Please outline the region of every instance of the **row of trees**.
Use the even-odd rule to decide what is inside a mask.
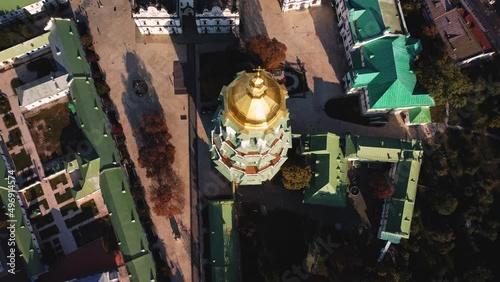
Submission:
[[[153,210],[156,214],[161,216],[170,217],[181,213],[184,201],[182,191],[183,183],[177,173],[173,170],[172,165],[175,159],[175,147],[170,143],[171,135],[168,131],[168,128],[163,115],[156,113],[149,113],[142,116],[140,133],[144,144],[139,148],[139,157],[138,161],[140,166],[146,169],[146,174],[148,178],[152,179],[151,190],[151,199],[153,203]]]

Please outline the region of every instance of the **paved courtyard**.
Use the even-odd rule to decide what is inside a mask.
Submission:
[[[174,45],[168,36],[140,36],[131,17],[130,3],[126,0],[116,0],[102,1],[104,6],[98,7],[96,1],[74,0],[70,2],[73,10],[78,11],[82,8],[83,14],[87,16],[91,32],[94,38],[94,46],[101,59],[99,63],[106,74],[106,80],[111,89],[111,98],[116,106],[117,110],[127,141],[127,147],[132,160],[137,164],[139,143],[138,136],[140,118],[143,114],[153,111],[163,112],[172,137],[171,141],[176,149],[174,168],[184,182],[185,209],[175,220],[181,228],[181,239],[175,241],[172,226],[167,218],[157,216],[152,212],[152,220],[157,230],[162,256],[173,269],[173,281],[197,281],[192,275],[191,262],[191,211],[189,201],[190,194],[189,177],[188,133],[187,120],[181,120],[179,116],[188,114],[188,104],[187,95],[174,95],[172,80],[173,62],[177,60],[186,61],[186,49],[184,45]],[[132,87],[132,80],[144,79],[148,84],[151,95],[140,97],[134,94]],[[149,198],[149,187],[151,182],[146,176],[145,170],[136,166],[137,172]]]
[[[399,115],[390,116],[388,123],[382,127],[373,127],[363,126],[330,118],[326,114],[324,110],[326,102],[333,98],[345,97],[342,85],[342,80],[348,69],[342,42],[337,25],[336,17],[332,7],[328,4],[300,11],[281,12],[278,1],[254,0],[247,0],[242,10],[242,16],[249,20],[244,20],[244,30],[242,38],[247,41],[253,36],[259,34],[266,34],[271,38],[275,38],[287,46],[287,61],[294,63],[298,61],[304,64],[307,81],[310,91],[306,93],[304,98],[289,98],[286,103],[290,111],[290,122],[293,133],[332,132],[338,134],[350,133],[355,134],[373,136],[383,136],[395,138],[409,138],[424,139],[429,137],[438,129],[433,125],[407,127]]]

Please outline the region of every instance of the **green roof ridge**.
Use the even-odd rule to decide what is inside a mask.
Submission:
[[[208,209],[209,217],[210,243],[210,264],[212,269],[211,274],[212,278],[211,281],[224,282],[240,281],[239,250],[239,236],[236,227],[236,213],[234,209],[234,200],[210,200]]]
[[[412,70],[414,57],[419,50],[420,42],[403,36],[396,37],[384,37],[368,43],[361,47],[364,54],[364,58],[365,66],[352,70],[353,78],[353,87],[366,87],[368,92],[370,107],[372,109],[385,109],[428,106],[434,106],[434,102],[428,93],[421,93],[417,86],[417,82],[416,77]]]
[[[127,178],[120,164],[119,153],[111,136],[110,127],[104,115],[100,99],[97,93],[92,79],[90,75],[90,70],[83,51],[75,24],[70,19],[53,19],[54,28],[49,39],[55,40],[51,47],[56,53],[58,48],[69,58],[54,58],[62,64],[73,77],[70,88],[73,99],[72,103],[76,111],[76,116],[87,141],[91,144],[92,150],[86,157],[79,160],[79,164],[86,162],[86,179],[95,177],[99,173],[99,183],[104,201],[110,212],[110,216],[121,251],[131,276],[131,281],[152,281],[156,276],[156,269],[151,255],[146,237],[136,210],[134,201],[131,195]],[[95,183],[89,183],[90,187],[85,187],[85,181],[82,195],[90,190]]]

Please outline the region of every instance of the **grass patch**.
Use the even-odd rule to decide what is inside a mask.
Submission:
[[[10,111],[11,109],[8,99],[8,98],[3,95],[0,95],[0,114],[4,114]]]
[[[83,211],[82,212],[66,220],[65,221],[68,228],[70,228],[80,223],[92,218],[97,215],[99,213],[94,201],[95,200],[90,200],[90,201],[83,203],[79,208]]]
[[[22,145],[22,143],[21,136],[22,136],[21,132],[19,128],[12,129],[14,130],[9,131],[10,140],[7,143],[7,147],[10,149],[18,145]]]
[[[38,60],[29,61],[27,65],[26,66],[29,71],[33,71],[37,72],[37,78],[40,78],[49,75],[52,71],[56,71],[56,68],[54,63],[53,60],[46,57],[42,57],[44,58],[36,59]]]
[[[79,141],[83,140],[83,134],[76,124],[75,120],[69,110],[65,103],[59,103],[47,109],[42,110],[33,116],[26,117],[26,122],[30,130],[31,135],[43,164],[50,160],[61,156],[68,152],[65,148],[69,147],[74,151]]]
[[[11,155],[12,158],[15,166],[16,170],[19,171],[31,166],[32,164],[30,156],[27,154],[26,153],[24,149],[22,149],[20,153]]]
[[[61,211],[62,216],[64,216],[68,215],[71,210],[73,211],[77,211],[78,210],[78,206],[77,206],[76,202],[72,202],[60,208],[60,213]]]
[[[13,126],[17,125],[17,122],[14,115],[10,113],[3,115],[3,120],[7,128],[13,127]]]
[[[55,225],[53,225],[41,231],[39,231],[40,236],[42,239],[43,240],[55,235],[59,234],[59,230],[57,226]]]
[[[68,182],[67,178],[65,173],[63,173],[49,180],[49,182],[53,190],[55,190],[56,189],[58,184],[61,183],[64,185],[66,185]]]
[[[118,248],[112,225],[109,216],[105,216],[85,225],[78,228],[72,231],[72,233],[78,247],[81,247],[102,237],[104,237],[104,242],[106,243],[108,251],[113,250]]]
[[[43,195],[44,195],[41,185],[42,184],[38,184],[28,189],[24,192],[24,195],[27,201],[30,202],[33,200],[34,200]]]
[[[73,198],[73,196],[71,192],[71,188],[67,188],[65,192],[63,194],[55,193],[54,195],[58,204],[60,204],[68,200]]]
[[[356,95],[350,97],[333,99],[329,100],[325,105],[325,113],[331,118],[345,121],[363,125],[369,125],[369,118],[362,116],[359,101],[359,97]]]

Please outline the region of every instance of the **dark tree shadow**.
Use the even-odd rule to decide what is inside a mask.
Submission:
[[[245,0],[240,6],[240,31],[243,39],[247,40],[256,35],[262,34],[267,36],[268,34],[267,29],[264,23],[262,16],[262,8],[259,0]]]
[[[139,132],[141,125],[141,118],[144,114],[156,112],[163,115],[163,110],[160,104],[156,90],[153,85],[151,75],[145,68],[143,63],[136,53],[128,51],[124,58],[125,67],[127,72],[127,76],[122,76],[122,82],[126,89],[124,93],[122,93],[122,101],[125,111],[125,115],[131,126],[138,146],[139,148],[142,143]],[[136,80],[142,80],[148,85],[148,94],[141,96],[135,94],[133,83]]]

